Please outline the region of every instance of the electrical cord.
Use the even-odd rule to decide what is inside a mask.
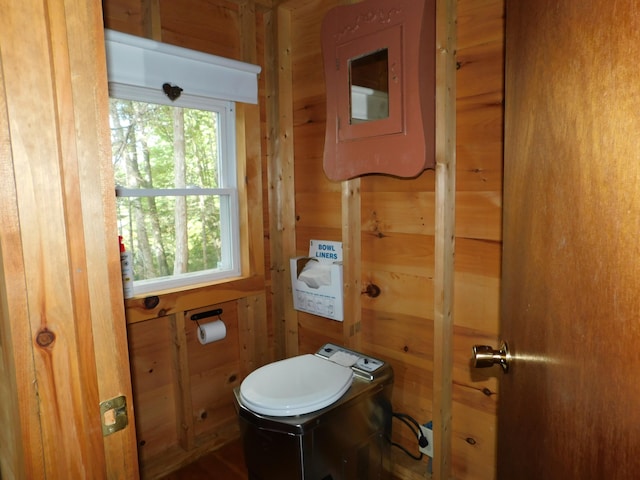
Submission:
[[[392,415],[393,417],[398,419],[408,426],[414,434],[418,440],[418,444],[420,448],[428,447],[428,440],[423,434],[419,424],[414,418],[407,414],[393,412]],[[389,442],[394,446],[404,451],[407,455],[416,460],[421,460],[424,455],[421,451],[419,456],[409,452],[406,448],[399,444],[395,442]]]

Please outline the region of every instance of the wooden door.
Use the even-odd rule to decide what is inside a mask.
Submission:
[[[501,334],[509,343],[514,357],[511,371],[501,378],[498,420],[498,478],[502,480],[545,479],[637,479],[640,471],[640,13],[636,1],[508,0],[507,7],[504,233]]]
[[[119,266],[108,118],[108,99],[101,8],[98,0],[0,0],[0,227],[0,477],[22,479],[55,478],[138,478],[138,472],[125,322]],[[124,395],[128,403],[129,427],[103,438],[100,402]]]

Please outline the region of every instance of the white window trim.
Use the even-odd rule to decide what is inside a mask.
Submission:
[[[111,30],[105,28],[105,39],[108,77],[109,83],[114,83],[162,90],[162,84],[167,83],[179,86],[186,94],[197,95],[231,101],[257,104],[258,98],[257,76],[261,70],[260,66],[187,49]]]
[[[234,102],[258,104],[257,76],[261,70],[259,66],[166,44],[143,38],[105,29],[105,40],[110,96],[117,98],[149,102],[189,108],[206,109],[216,103],[227,110],[225,117],[229,122],[235,113]],[[225,234],[232,236],[231,250],[233,269],[213,274],[210,270],[183,274],[176,278],[170,277],[136,281],[134,285],[134,295],[149,293],[159,289],[178,287],[208,281],[240,274],[241,266],[239,239],[233,232],[239,232],[239,225],[229,225],[232,231]],[[227,170],[228,187],[234,190],[231,195],[223,194],[220,188],[221,200],[227,198],[230,202],[230,215],[239,220],[239,211],[236,175],[229,175]],[[235,133],[235,123],[226,127],[227,137],[221,139],[234,160],[232,165],[226,161],[222,162],[221,168],[236,168]],[[166,83],[178,86],[183,90],[181,96],[174,101],[170,101],[161,88]],[[146,192],[154,195],[160,192]],[[196,193],[190,190],[187,194]]]

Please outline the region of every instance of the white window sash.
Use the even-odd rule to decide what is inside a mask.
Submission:
[[[197,187],[191,188],[176,188],[154,189],[136,189],[120,187],[116,187],[116,197],[149,197],[172,196],[213,196],[217,195],[230,197],[236,194],[236,190],[232,188],[201,188]]]

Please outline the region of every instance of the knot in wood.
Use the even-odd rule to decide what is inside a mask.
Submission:
[[[47,347],[51,345],[55,340],[55,334],[47,329],[46,328],[37,333],[36,342],[39,346],[43,347]]]
[[[381,291],[380,287],[374,284],[368,284],[365,289],[363,293],[372,298],[376,298],[380,295]]]
[[[149,296],[144,299],[144,303],[145,309],[149,310],[155,308],[159,303],[159,297],[157,296]]]

